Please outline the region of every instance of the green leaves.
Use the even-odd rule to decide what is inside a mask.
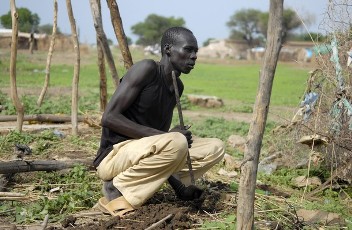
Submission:
[[[165,30],[169,28],[169,27],[180,26],[184,26],[185,22],[183,18],[165,17],[154,14],[149,14],[151,15],[148,15],[144,22],[141,22],[136,24],[131,27],[131,31],[136,35],[139,36],[138,41],[137,39],[136,44],[145,45],[152,45],[159,44],[160,42],[161,36]]]
[[[13,210],[14,214],[8,213],[7,219],[13,216],[16,223],[29,223],[43,220],[46,214],[50,214],[50,221],[56,221],[60,220],[67,214],[72,213],[78,210],[87,209],[91,208],[95,203],[100,194],[101,184],[96,182],[98,179],[92,174],[90,174],[86,167],[81,165],[77,165],[67,174],[61,174],[57,172],[52,173],[42,172],[38,173],[38,180],[39,186],[32,192],[39,192],[40,194],[39,199],[29,203],[19,202],[3,202],[0,209],[0,213],[6,210]],[[59,187],[59,189],[54,191],[51,189]]]
[[[31,33],[32,29],[37,27],[40,23],[40,17],[35,13],[33,14],[29,9],[25,8],[19,8],[17,9],[18,17],[19,31],[24,32]],[[0,19],[2,25],[6,28],[11,28],[12,26],[11,11],[8,12],[8,13],[1,16]]]

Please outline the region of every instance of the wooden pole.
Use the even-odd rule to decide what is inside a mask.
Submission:
[[[74,67],[74,73],[72,83],[72,99],[71,114],[72,130],[72,134],[74,135],[78,135],[78,118],[77,120],[78,114],[78,87],[80,68],[80,55],[79,44],[75,20],[73,14],[72,6],[71,4],[71,0],[66,0],[66,4],[69,18],[71,26],[72,38],[74,49],[76,56]]]
[[[124,61],[124,65],[126,69],[129,69],[133,64],[132,58],[128,45],[127,38],[124,32],[123,25],[120,15],[118,6],[115,0],[107,0],[108,6],[110,10],[110,12],[112,23],[118,42]]]
[[[37,101],[37,105],[40,106],[41,106],[42,103],[48,88],[49,83],[50,79],[50,71],[51,61],[54,49],[56,36],[57,30],[57,17],[58,7],[57,0],[54,0],[54,15],[52,33],[51,40],[47,57],[46,69],[45,74],[45,79],[43,88]]]
[[[16,66],[17,56],[18,34],[18,14],[16,8],[15,0],[11,0],[10,2],[12,21],[12,32],[11,49],[10,70],[11,93],[11,97],[14,104],[16,108],[17,114],[17,129],[20,133],[22,131],[24,112],[24,108],[18,96],[17,90],[16,79]]]
[[[104,112],[107,104],[107,83],[105,65],[105,59],[103,49],[103,47],[97,36],[97,46],[98,60],[98,64],[100,80],[100,111],[103,112]]]
[[[244,158],[241,169],[241,173],[237,211],[237,230],[249,229],[248,230],[254,229],[254,204],[256,181],[261,145],[268,113],[273,82],[277,63],[282,41],[283,2],[283,0],[270,0],[270,6],[266,48],[264,56],[264,61],[260,73],[260,81],[255,104],[253,114],[253,116],[248,135],[245,151]]]
[[[30,115],[24,115],[23,120],[23,121],[36,122],[53,122],[58,123],[71,122],[71,117],[67,115],[63,115],[45,114],[34,114]],[[5,122],[16,121],[16,119],[15,115],[1,115],[0,118],[0,122]],[[84,116],[78,116],[78,121],[81,122],[85,120]]]
[[[92,13],[94,25],[97,35],[98,39],[100,42],[104,52],[104,55],[108,64],[111,75],[115,85],[115,87],[117,87],[119,83],[119,79],[117,71],[115,65],[113,56],[108,43],[106,35],[103,29],[103,25],[102,21],[100,5],[100,0],[90,0],[90,5]]]
[[[0,162],[0,174],[9,174],[26,172],[37,171],[56,171],[68,168],[71,168],[78,164],[82,164],[87,166],[91,169],[93,169],[92,160],[93,159],[87,159],[83,160],[75,159],[77,160],[66,161],[46,160],[42,160],[30,161],[20,160],[5,162]]]
[[[174,71],[172,71],[172,76],[174,89],[175,93],[176,103],[178,111],[180,126],[181,129],[185,129],[183,118],[182,110],[180,102],[180,98],[178,88],[176,76]],[[193,172],[191,160],[189,150],[187,153],[187,163],[191,180],[192,185],[195,185],[195,180]]]

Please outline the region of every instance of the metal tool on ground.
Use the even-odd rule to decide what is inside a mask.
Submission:
[[[177,108],[179,117],[180,127],[181,129],[185,129],[183,118],[181,105],[177,82],[175,73],[172,70],[172,75],[173,83],[175,94]],[[189,150],[187,153],[187,162],[191,179],[192,186],[193,185],[195,185],[195,181],[194,177],[193,172],[190,155]]]

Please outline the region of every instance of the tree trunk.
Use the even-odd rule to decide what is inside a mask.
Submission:
[[[71,25],[72,39],[74,45],[74,49],[76,56],[75,64],[74,65],[74,73],[72,83],[72,102],[71,113],[72,120],[71,118],[72,126],[72,134],[74,135],[78,135],[78,118],[77,120],[78,114],[78,87],[80,68],[80,56],[79,43],[77,33],[75,20],[73,14],[71,2],[71,0],[66,0],[67,9],[70,22]]]
[[[241,169],[241,175],[239,189],[239,194],[237,210],[237,229],[254,229],[254,204],[256,181],[258,165],[262,140],[265,128],[270,101],[271,92],[277,63],[282,41],[283,0],[271,0],[270,4],[269,21],[267,35],[268,33],[263,65],[260,72],[260,82],[253,113],[253,116],[248,135],[248,140],[246,146],[244,158]]]
[[[107,0],[108,6],[110,10],[111,19],[118,42],[124,61],[124,65],[126,69],[129,69],[133,64],[132,58],[129,49],[126,35],[125,34],[123,28],[123,26],[119,11],[118,6],[115,0]]]
[[[18,34],[18,14],[16,8],[15,0],[11,0],[10,4],[11,4],[12,27],[12,34],[11,49],[10,70],[11,93],[11,97],[14,104],[16,108],[17,114],[17,129],[20,133],[22,131],[24,112],[24,108],[18,96],[17,90],[16,79],[16,66],[17,56]]]
[[[100,111],[103,112],[104,112],[107,104],[107,83],[105,65],[105,61],[104,54],[101,42],[99,40],[97,36],[97,46],[98,60],[98,64],[100,79]]]
[[[104,53],[104,55],[107,61],[115,86],[116,87],[117,87],[119,83],[119,79],[112,54],[107,41],[107,38],[103,29],[102,19],[101,15],[100,4],[100,0],[90,0],[90,4],[94,23],[94,25],[97,35],[98,38],[101,43]]]
[[[50,69],[51,61],[54,49],[55,42],[57,29],[57,17],[58,7],[57,0],[54,0],[54,18],[53,22],[52,35],[49,49],[47,59],[46,71],[44,72],[46,73],[45,78],[44,85],[40,95],[37,101],[37,105],[40,106],[41,106],[42,103],[48,88],[50,77]]]

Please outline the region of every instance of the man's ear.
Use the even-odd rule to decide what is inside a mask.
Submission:
[[[165,50],[165,54],[170,55],[171,50],[171,46],[168,44],[166,44],[164,48]]]

